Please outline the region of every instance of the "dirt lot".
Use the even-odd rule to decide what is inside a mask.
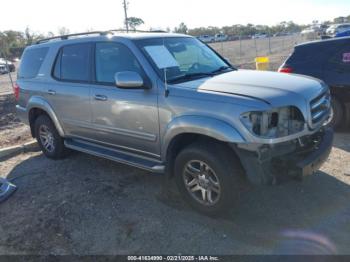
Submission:
[[[337,134],[334,147],[329,160],[317,174],[306,178],[303,182],[294,182],[272,187],[249,188],[241,192],[238,205],[224,217],[214,219],[203,216],[193,211],[180,198],[172,182],[167,182],[164,177],[152,174],[133,168],[106,160],[79,153],[72,153],[67,159],[59,161],[48,160],[40,153],[27,153],[0,162],[0,176],[7,178],[18,186],[18,191],[6,201],[0,204],[0,254],[191,254],[195,253],[208,254],[314,254],[350,254],[350,163],[350,131],[346,133]],[[30,139],[29,129],[19,122],[14,113],[14,101],[11,95],[1,95],[0,100],[0,148]],[[9,92],[11,89],[0,76],[0,95]],[[226,42],[228,53],[235,57],[238,45]],[[273,53],[286,54],[287,51]],[[247,67],[252,65],[248,60]],[[218,49],[222,44],[216,44]]]
[[[7,94],[12,92],[12,88],[9,76],[10,75],[6,74],[1,75],[0,73],[0,95],[2,95]],[[17,73],[18,72],[12,72],[11,75],[13,81],[16,81]],[[18,67],[18,63],[16,61],[15,65],[17,69]]]
[[[287,184],[271,187],[251,188],[241,193],[239,204],[225,217],[214,219],[203,216],[191,210],[179,197],[173,183],[167,183],[164,177],[155,175],[133,168],[106,160],[79,153],[73,153],[69,158],[59,161],[48,160],[39,153],[23,154],[0,163],[0,175],[9,179],[18,186],[18,191],[6,201],[0,204],[0,254],[170,254],[190,254],[194,253],[219,254],[234,254],[325,253],[350,254],[350,204],[350,151],[350,134],[337,134],[334,148],[330,158],[319,173],[306,178],[303,182],[291,182]]]
[[[1,95],[0,93],[0,148],[11,146],[17,144],[21,144],[31,140],[32,138],[30,134],[29,127],[20,122],[16,115],[15,108],[15,100],[13,94]]]

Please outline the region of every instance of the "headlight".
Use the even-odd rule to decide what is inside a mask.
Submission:
[[[253,111],[245,113],[241,115],[241,121],[248,130],[253,134],[259,137],[264,138],[277,138],[286,136],[301,132],[304,128],[305,121],[303,116],[299,109],[293,106],[286,107],[278,108],[268,111]]]

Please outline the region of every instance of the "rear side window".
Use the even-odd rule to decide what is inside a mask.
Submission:
[[[49,48],[47,47],[43,47],[45,48],[41,48],[29,49],[25,51],[21,60],[21,63],[20,68],[18,73],[18,77],[23,79],[30,78],[34,78],[36,77],[45,58],[47,54]]]
[[[64,46],[60,51],[55,64],[53,72],[54,77],[60,80],[72,81],[83,82],[87,82],[90,80],[91,50],[91,44],[76,44],[74,45]]]

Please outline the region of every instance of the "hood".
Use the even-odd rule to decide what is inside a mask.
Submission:
[[[198,91],[206,91],[217,92],[225,94],[230,94],[248,97],[262,100],[268,104],[274,106],[285,104],[296,99],[309,101],[318,96],[325,88],[321,81],[314,78],[303,76],[273,72],[268,72],[249,70],[237,70],[209,78],[183,83],[180,85],[189,88],[197,88]]]

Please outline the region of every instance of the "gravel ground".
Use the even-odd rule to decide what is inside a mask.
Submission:
[[[296,181],[273,187],[253,187],[241,192],[239,202],[226,216],[214,219],[196,213],[182,201],[173,183],[167,181],[164,177],[106,160],[80,153],[74,152],[66,159],[59,161],[48,160],[40,153],[27,153],[0,162],[0,176],[7,178],[18,186],[17,192],[7,200],[0,204],[0,254],[185,254],[306,254],[350,254],[350,132],[337,134],[330,158],[318,173],[305,179],[301,183]],[[31,139],[28,127],[20,123],[15,115],[13,95],[4,95],[12,89],[4,84],[7,80],[0,75],[0,147],[21,143]],[[232,50],[231,54],[238,50]]]
[[[350,135],[345,133],[336,135],[335,144],[330,159],[317,174],[306,178],[301,182],[294,181],[283,185],[268,187],[251,188],[241,193],[239,204],[224,217],[214,219],[196,213],[181,200],[172,182],[167,182],[164,177],[152,174],[133,168],[106,160],[75,152],[65,159],[60,161],[47,160],[41,153],[30,153],[17,156],[0,163],[0,175],[9,179],[18,186],[18,191],[11,197],[0,205],[0,254],[181,254],[203,253],[210,254],[313,254],[335,253],[340,254],[350,254],[350,169]]]
[[[9,94],[5,95],[0,95],[0,148],[6,147],[18,144],[22,144],[31,140],[32,138],[30,132],[30,128],[24,124],[18,119],[16,115],[15,104],[15,100],[13,94]]]

